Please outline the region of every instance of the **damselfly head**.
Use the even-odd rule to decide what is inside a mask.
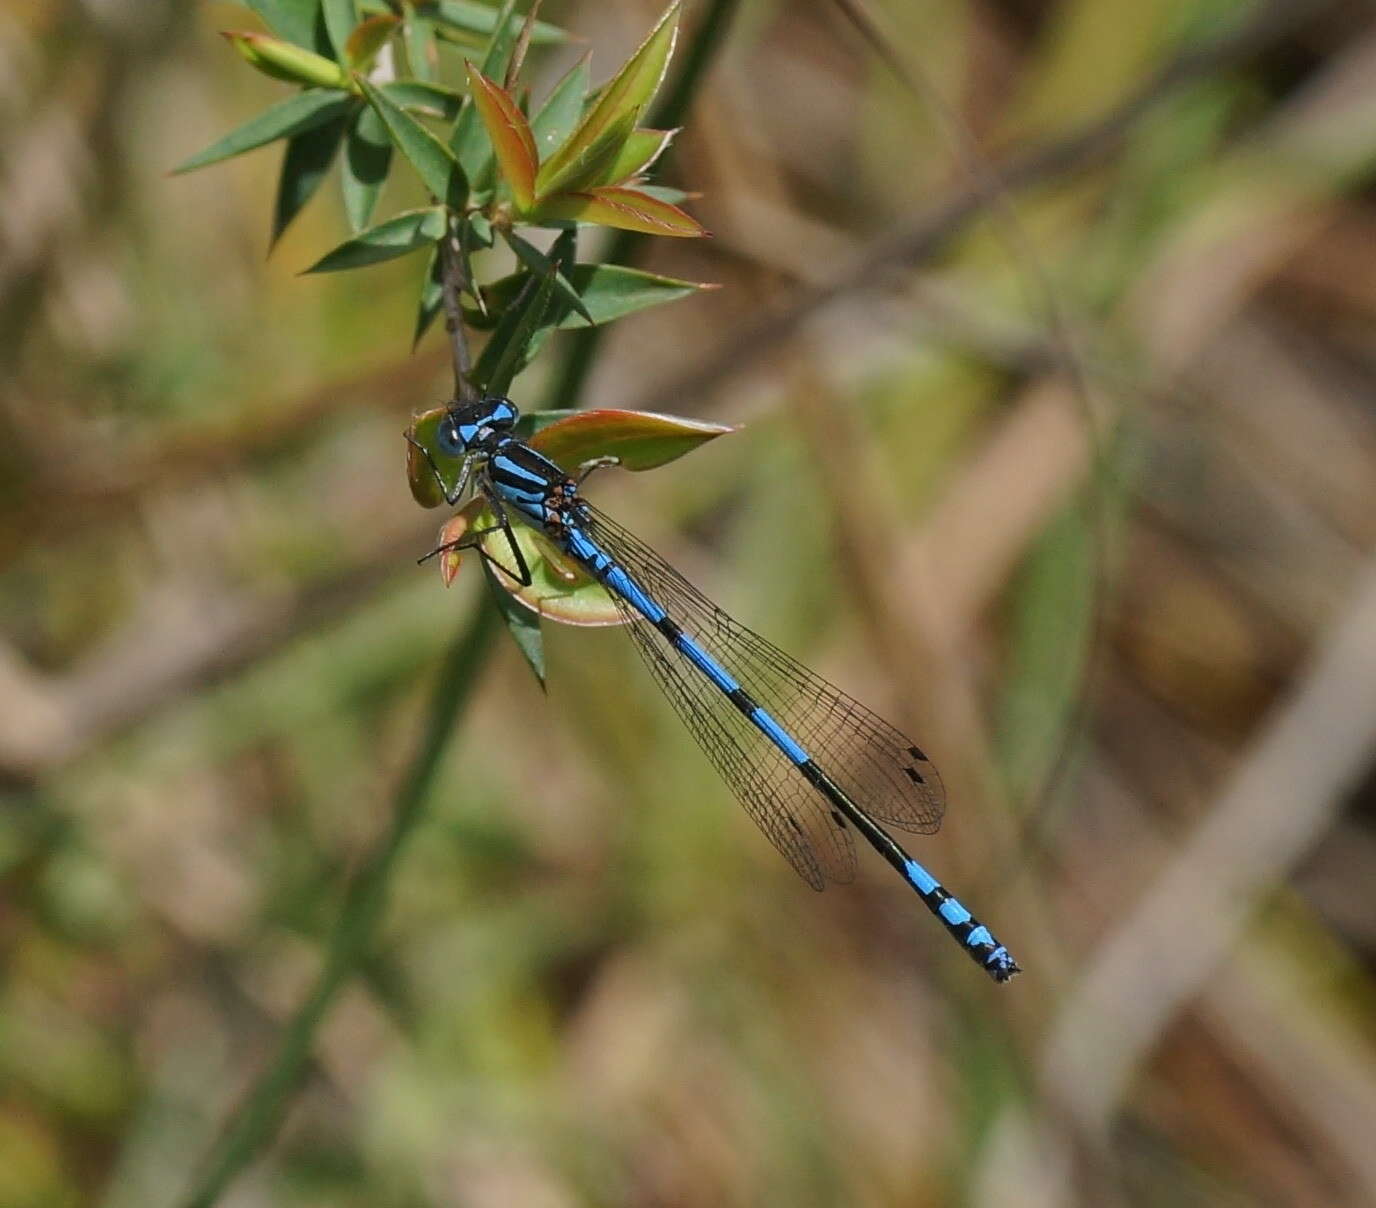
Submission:
[[[483,444],[495,434],[508,432],[514,425],[519,416],[518,409],[508,399],[494,396],[467,403],[453,403],[440,423],[436,433],[439,450],[451,456],[459,456]]]

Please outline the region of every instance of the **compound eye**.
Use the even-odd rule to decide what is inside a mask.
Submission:
[[[438,426],[436,436],[436,444],[441,453],[451,456],[461,456],[467,452],[466,445],[461,436],[457,420],[451,415],[442,420]]]

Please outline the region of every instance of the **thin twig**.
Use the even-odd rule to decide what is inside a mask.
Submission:
[[[470,286],[464,267],[466,260],[465,243],[467,224],[455,218],[441,246],[441,282],[443,306],[450,342],[455,384],[455,395],[462,403],[476,400],[477,392],[471,380],[472,362],[460,299],[460,292]]]

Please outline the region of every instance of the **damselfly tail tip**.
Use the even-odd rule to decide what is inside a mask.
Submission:
[[[1007,982],[1022,971],[1021,967],[1005,948],[1000,947],[985,960],[984,964],[986,969],[996,982],[1001,984]]]

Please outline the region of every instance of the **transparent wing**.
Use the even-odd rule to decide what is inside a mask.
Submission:
[[[661,634],[619,597],[611,593],[647,666],[676,711],[753,820],[810,886],[820,891],[827,881],[851,881],[855,870],[855,854],[850,832],[828,810],[825,802],[782,753],[732,705],[716,686],[672,648]]]
[[[849,797],[877,820],[911,831],[931,834],[939,827],[946,801],[939,773],[910,739],[846,694],[728,616],[640,540],[585,501],[580,501],[579,524],[588,537],[616,559],[692,638],[713,656],[800,744]],[[650,670],[692,733],[758,824],[810,885],[821,889],[822,879],[849,880],[855,867],[850,832],[788,758],[738,712],[705,677],[683,659],[651,624],[618,598],[617,603]]]

